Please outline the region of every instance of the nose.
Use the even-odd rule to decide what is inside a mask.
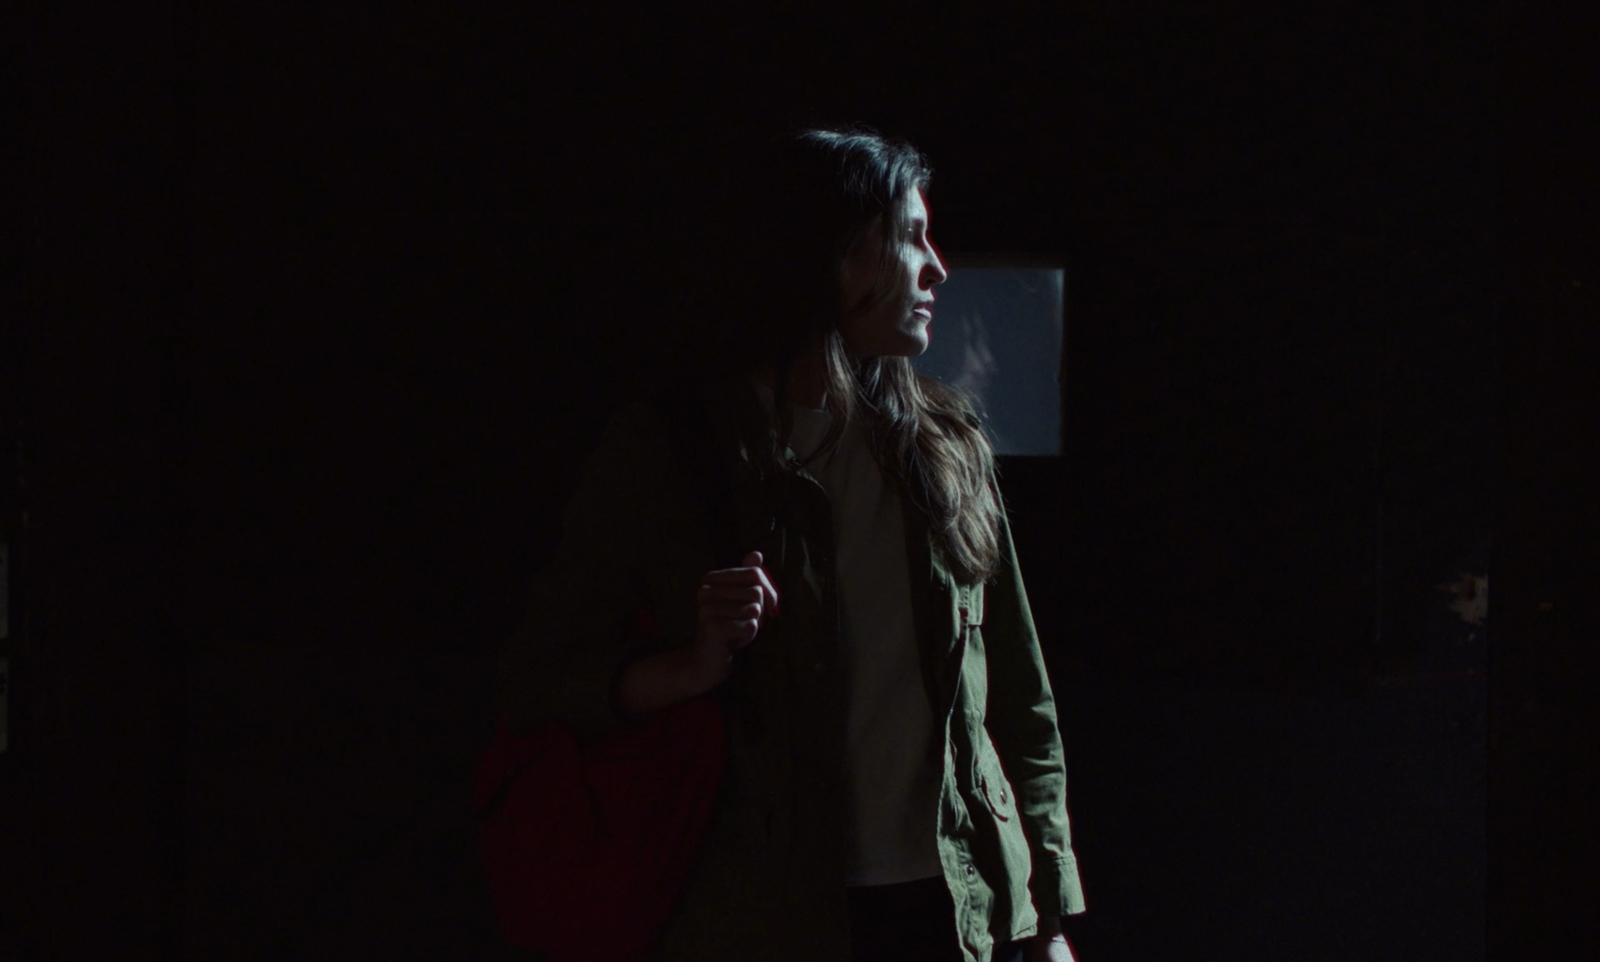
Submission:
[[[929,245],[933,253],[933,259],[928,264],[924,271],[924,275],[927,280],[926,286],[930,288],[946,281],[949,275],[941,254],[930,239]]]

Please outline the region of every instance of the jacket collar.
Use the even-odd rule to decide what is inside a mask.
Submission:
[[[925,689],[937,718],[951,705],[965,647],[956,609],[959,602],[954,577],[933,545],[931,527],[922,511],[901,498],[907,566]],[[753,439],[764,436],[775,443],[777,431],[771,422],[754,385],[746,380],[703,385],[702,392],[718,436],[718,449],[729,453],[729,464],[737,483],[761,485],[759,470],[750,445]],[[822,482],[806,468],[794,467],[795,477],[810,481],[821,490]],[[799,463],[793,448],[786,445],[782,454],[792,464]]]
[[[729,453],[728,466],[733,472],[737,483],[760,482],[760,470],[752,444],[763,437],[769,444],[776,443],[777,429],[771,422],[755,385],[746,378],[703,383],[698,389],[710,415],[717,438],[718,450]],[[820,479],[808,469],[799,466],[799,458],[791,445],[785,443],[781,452],[782,458],[793,467],[798,476],[821,485]]]

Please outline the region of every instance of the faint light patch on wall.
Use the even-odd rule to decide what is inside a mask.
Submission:
[[[961,362],[957,373],[950,383],[980,399],[990,396],[991,384],[999,368],[989,345],[982,312],[974,311],[958,318],[961,334]]]
[[[958,266],[952,266],[949,279],[936,289],[937,302],[928,351],[914,360],[917,369],[973,396],[986,420],[985,426],[998,455],[1060,455],[1060,380],[1063,322],[1064,270],[1059,267],[1019,266]]]
[[[1481,626],[1487,617],[1488,609],[1488,577],[1463,571],[1455,581],[1439,584],[1436,588],[1452,597],[1447,606],[1463,621],[1474,626]]]

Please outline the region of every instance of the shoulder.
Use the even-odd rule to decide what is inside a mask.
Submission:
[[[594,446],[597,452],[604,452],[616,456],[647,456],[662,443],[667,424],[668,416],[665,406],[657,399],[634,399],[614,407],[605,418]]]
[[[645,401],[630,401],[616,407],[605,416],[597,433],[591,434],[585,448],[576,459],[578,471],[573,498],[578,505],[609,513],[628,513],[653,501],[653,492],[659,480],[659,467],[663,459],[670,456],[670,446],[664,437],[661,414]]]
[[[693,389],[660,390],[648,396],[623,401],[610,412],[592,448],[586,473],[593,482],[613,489],[624,488],[637,491],[640,497],[674,496],[685,483],[690,467],[705,459],[706,445],[712,441],[702,393]]]

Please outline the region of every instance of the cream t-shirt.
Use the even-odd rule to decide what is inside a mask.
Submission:
[[[900,500],[873,460],[866,425],[858,420],[847,430],[836,453],[825,462],[813,462],[807,467],[823,484],[830,501],[835,541],[835,570],[846,673],[848,713],[846,775],[849,796],[850,840],[846,885],[885,885],[943,875],[936,839],[938,798],[943,774],[934,763],[944,755],[931,745],[939,733],[923,686],[915,633]],[[815,450],[831,422],[828,412],[795,404],[791,448],[803,459]],[[774,398],[771,389],[756,385],[769,417],[774,413]]]

